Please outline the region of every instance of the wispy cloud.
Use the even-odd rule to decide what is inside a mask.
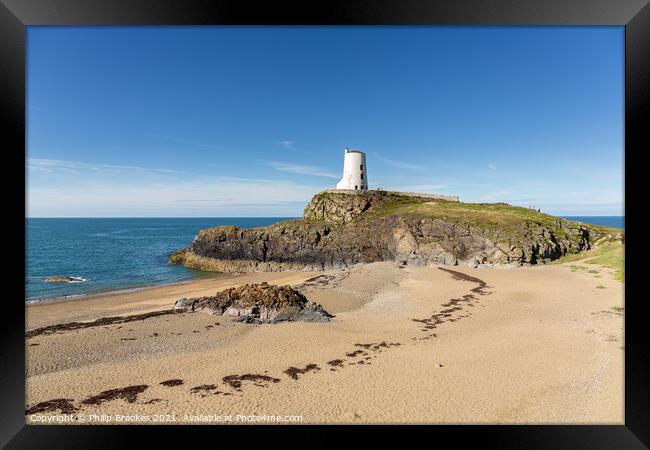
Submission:
[[[387,158],[384,157],[376,153],[372,154],[378,159],[384,163],[391,166],[402,169],[413,170],[421,170],[426,169],[422,166],[408,163]]]
[[[492,163],[491,163],[489,164],[488,165],[488,169],[492,170],[493,171],[497,169],[497,168],[496,164]]]
[[[289,140],[283,140],[279,142],[279,146],[280,145],[285,148],[290,150],[294,150],[293,143],[294,145],[293,141]]]
[[[179,174],[179,172],[174,170],[124,165],[101,164],[72,161],[48,159],[29,158],[27,162],[28,171],[32,171],[55,174],[58,173],[66,174],[101,173],[110,173],[114,174],[130,172],[131,173],[136,172],[142,174],[146,173],[157,174]]]
[[[32,158],[26,160],[29,172],[27,183],[27,199],[28,215],[32,217],[46,217],[189,216],[299,216],[305,204],[314,194],[327,187],[328,183],[313,182],[305,183],[284,180],[196,174],[160,168]]]
[[[326,171],[325,169],[319,167],[306,165],[302,165],[290,163],[273,161],[268,161],[267,164],[272,167],[276,170],[286,172],[298,174],[336,179],[341,178],[338,174]]]
[[[46,185],[28,182],[27,199],[28,212],[30,217],[86,217],[90,216],[105,217],[128,216],[231,216],[239,214],[257,216],[299,216],[307,201],[326,186],[302,184],[284,180],[188,175],[174,180],[137,177],[126,178],[120,183],[115,183],[108,177],[95,178],[91,177],[61,177],[57,182]]]

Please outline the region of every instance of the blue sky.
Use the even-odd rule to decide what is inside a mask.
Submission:
[[[102,27],[82,28],[32,27],[28,28],[27,105],[27,201],[29,217],[299,216],[309,198],[320,190],[334,187],[342,168],[344,146],[366,151],[370,187],[460,195],[462,201],[508,203],[536,207],[555,215],[623,215],[624,77],[624,28],[618,27]]]

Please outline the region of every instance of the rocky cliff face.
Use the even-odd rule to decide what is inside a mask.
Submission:
[[[437,196],[422,194],[415,196],[412,194],[402,194],[393,192],[381,191],[346,191],[339,193],[329,191],[325,191],[314,196],[304,211],[304,219],[309,220],[320,220],[335,224],[342,224],[351,222],[360,215],[372,209],[375,209],[401,202],[418,201],[433,201],[438,199]]]
[[[189,248],[178,251],[170,257],[170,263],[181,263],[194,268],[227,272],[244,271],[319,270],[380,261],[394,261],[404,264],[419,265],[467,263],[475,267],[481,264],[498,264],[523,265],[543,263],[567,254],[589,249],[597,240],[622,239],[620,231],[565,220],[506,204],[468,204],[421,197],[403,196],[391,192],[361,191],[355,195],[326,192],[316,195],[305,210],[304,219],[281,222],[270,226],[248,229],[231,226],[222,226],[201,230]]]

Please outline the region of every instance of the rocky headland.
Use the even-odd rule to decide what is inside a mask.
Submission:
[[[422,194],[410,194],[381,191],[325,191],[315,195],[305,209],[303,218],[281,222],[269,226],[246,229],[233,226],[220,226],[201,230],[190,247],[178,250],[170,256],[168,262],[202,270],[229,272],[317,270],[348,267],[356,264],[390,260],[403,265],[455,265],[461,263],[476,267],[480,265],[499,266],[519,266],[546,263],[568,254],[576,254],[601,244],[624,239],[623,230],[586,224],[556,217],[533,210],[502,203],[463,203],[451,198]]]
[[[250,323],[276,323],[288,321],[327,322],[333,317],[319,305],[308,301],[304,295],[289,286],[279,286],[262,283],[260,284],[248,284],[223,290],[212,296],[189,298],[184,298],[177,301],[174,307],[174,311],[202,312],[217,315],[234,316],[235,320]]]

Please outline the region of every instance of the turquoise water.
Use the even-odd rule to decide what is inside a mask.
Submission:
[[[27,220],[27,257],[26,300],[33,300],[101,292],[175,282],[214,275],[167,263],[168,254],[179,248],[189,246],[200,229],[220,225],[234,225],[242,227],[252,227],[268,225],[289,218],[178,218],[54,219],[32,218]],[[624,227],[624,217],[620,216],[595,217],[569,217],[583,222],[616,227]],[[49,283],[44,280],[52,276],[68,276],[85,278],[85,283]]]
[[[188,269],[181,266],[167,264],[168,254],[179,248],[189,246],[200,229],[220,225],[235,225],[243,227],[252,227],[268,225],[288,218],[119,218],[113,219],[97,218],[61,219],[31,218],[26,221],[27,249],[26,300],[32,300],[101,292],[182,281],[202,276],[215,276],[212,274]],[[44,280],[51,276],[63,276],[82,277],[88,281],[78,283],[51,283]]]

